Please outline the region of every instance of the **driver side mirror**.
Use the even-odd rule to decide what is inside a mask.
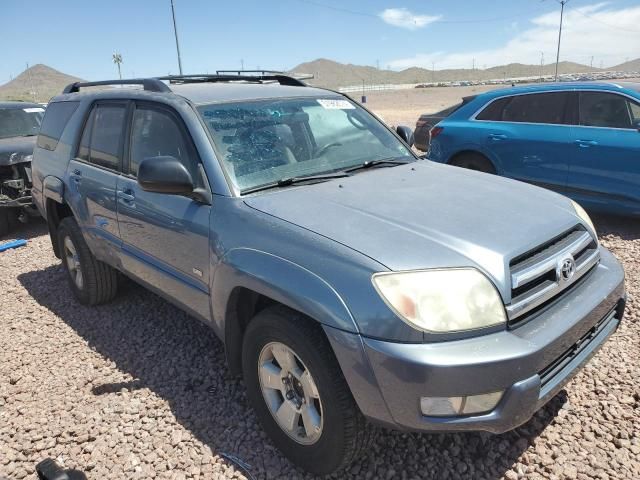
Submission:
[[[404,126],[397,126],[396,128],[396,132],[409,147],[412,147],[414,144],[414,136],[413,131],[410,127]]]
[[[188,195],[194,192],[194,184],[191,175],[185,166],[177,159],[171,156],[159,156],[157,157],[145,158],[140,164],[138,168],[137,180],[142,189],[150,192],[181,195]]]

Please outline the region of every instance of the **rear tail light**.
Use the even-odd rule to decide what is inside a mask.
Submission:
[[[438,136],[444,129],[443,127],[435,126],[430,131],[430,138],[432,139]]]

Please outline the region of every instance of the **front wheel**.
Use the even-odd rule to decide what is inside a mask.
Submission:
[[[16,212],[16,209],[12,208],[0,207],[0,238],[7,236],[15,227],[18,222],[18,216]]]
[[[244,336],[243,347],[243,373],[249,399],[264,429],[279,449],[295,464],[308,471],[318,475],[326,475],[344,468],[362,453],[372,439],[372,430],[357,407],[331,349],[319,326],[304,316],[283,307],[273,307],[260,312],[250,323]]]

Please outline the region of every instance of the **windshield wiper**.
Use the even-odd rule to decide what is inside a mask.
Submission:
[[[33,133],[30,133],[26,134],[22,134],[17,136],[24,137],[29,137],[36,136],[38,135]]]
[[[340,171],[338,172],[305,176],[287,177],[281,179],[277,181],[254,187],[251,187],[240,191],[241,195],[252,193],[275,188],[280,188],[306,182],[330,180],[336,178],[343,178],[351,175],[345,171]]]
[[[364,169],[370,168],[376,166],[393,166],[406,164],[411,163],[411,161],[405,160],[401,160],[397,159],[403,157],[399,157],[397,158],[391,158],[375,160],[366,161],[359,165],[345,169],[344,172],[351,172]]]

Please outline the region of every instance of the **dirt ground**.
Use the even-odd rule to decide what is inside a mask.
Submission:
[[[405,125],[415,129],[416,120],[423,113],[434,113],[461,101],[463,97],[476,94],[495,89],[496,86],[483,85],[485,86],[453,87],[441,87],[367,92],[367,101],[365,105],[390,125]],[[352,98],[361,101],[361,95],[351,94]]]

